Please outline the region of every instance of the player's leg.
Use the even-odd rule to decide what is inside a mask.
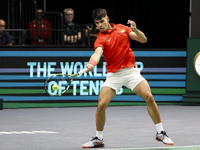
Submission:
[[[109,103],[114,97],[116,94],[115,90],[111,89],[113,88],[107,87],[105,86],[104,88],[103,86],[100,92],[99,97],[98,104],[96,112],[96,130],[99,131],[103,131],[106,118],[106,116],[105,111]]]
[[[142,80],[133,90],[133,92],[137,94],[139,96],[144,99],[147,105],[147,109],[149,114],[153,121],[157,129],[156,140],[161,141],[165,144],[170,145],[174,145],[173,141],[169,138],[163,128],[161,121],[161,119],[158,107],[151,92],[150,87],[147,81],[146,80]]]
[[[139,96],[144,99],[147,105],[147,108],[148,112],[154,123],[155,124],[161,123],[160,113],[159,112],[158,107],[151,92],[149,85],[146,80],[144,80],[140,82],[133,90],[133,92]]]
[[[109,87],[105,86],[101,89],[99,96],[98,104],[96,112],[96,137],[95,137],[90,141],[82,145],[83,148],[89,148],[100,147],[104,147],[103,135],[103,131],[106,119],[106,115],[105,111],[109,103],[113,98],[116,94],[116,91]]]

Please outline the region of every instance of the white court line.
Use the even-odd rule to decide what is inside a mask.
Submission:
[[[40,130],[42,131],[14,131],[4,132],[0,132],[0,135],[4,135],[17,134],[53,134],[58,132],[48,131]]]
[[[160,149],[158,150],[163,149],[170,149],[170,150],[178,148],[199,148],[200,150],[200,145],[193,145],[191,146],[177,146],[163,147],[150,147],[136,148],[120,148],[106,149],[101,149],[103,148],[99,149],[95,149],[98,150],[141,150],[150,149],[148,150],[153,149],[155,149],[153,150]]]

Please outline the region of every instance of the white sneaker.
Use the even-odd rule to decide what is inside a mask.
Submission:
[[[165,131],[161,131],[161,133],[157,133],[156,136],[156,140],[158,141],[162,141],[164,144],[169,145],[174,145],[174,143],[167,135]]]
[[[101,141],[98,137],[94,137],[92,140],[82,145],[82,148],[93,148],[100,147],[104,147],[104,143],[103,138]]]

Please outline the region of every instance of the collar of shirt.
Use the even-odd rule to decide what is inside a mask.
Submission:
[[[115,24],[111,23],[110,24],[112,28],[112,30],[107,30],[102,33],[106,34],[110,33],[118,28],[117,27]]]

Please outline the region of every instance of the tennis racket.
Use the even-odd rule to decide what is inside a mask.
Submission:
[[[61,96],[63,94],[69,89],[72,82],[76,77],[82,74],[88,70],[88,68],[84,68],[86,69],[81,70],[76,74],[71,74],[71,75],[59,73],[57,74],[55,74],[51,76],[45,81],[44,86],[45,91],[51,96]]]

